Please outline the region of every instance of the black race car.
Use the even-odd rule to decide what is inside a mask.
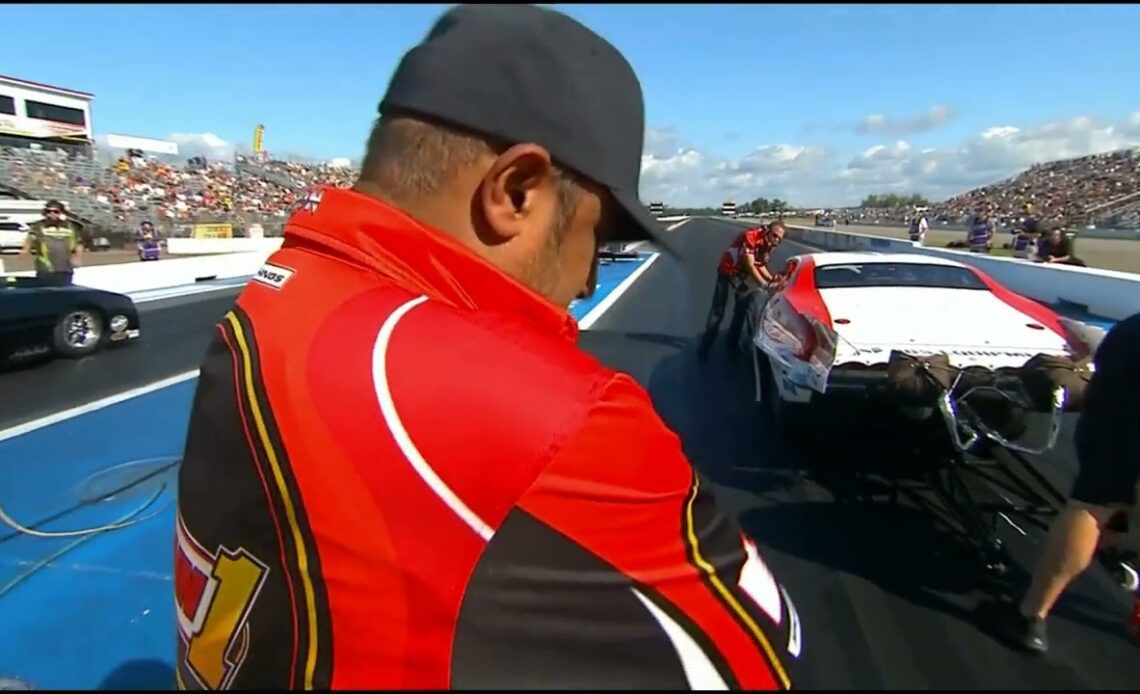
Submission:
[[[90,354],[105,346],[122,344],[138,339],[140,332],[139,314],[132,299],[120,294],[79,286],[53,286],[35,277],[10,277],[0,277],[0,362],[51,353],[58,356],[73,358]]]

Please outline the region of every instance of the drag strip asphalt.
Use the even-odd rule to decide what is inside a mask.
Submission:
[[[751,400],[752,374],[746,360],[733,360],[721,340],[708,363],[700,364],[694,354],[711,297],[718,256],[742,226],[717,219],[695,219],[669,233],[684,260],[663,255],[579,338],[582,347],[610,366],[630,373],[648,389],[663,419],[676,431],[695,466],[714,486],[723,509],[738,518],[791,594],[802,618],[808,676],[801,684],[811,688],[848,689],[1140,688],[1140,658],[1124,633],[1124,599],[1096,568],[1063,599],[1050,626],[1054,651],[1042,659],[1021,656],[995,641],[976,627],[973,608],[980,596],[956,541],[915,505],[863,507],[839,506],[827,481],[812,473],[808,457],[782,448]],[[194,369],[209,342],[212,328],[236,298],[237,291],[159,301],[142,305],[144,340],[76,362],[60,361],[0,376],[0,428]],[[1010,532],[1010,546],[1026,565],[1036,556],[1042,533],[1030,529],[1025,536]],[[1071,456],[1063,449],[1041,465],[1062,482],[1072,476]],[[856,465],[877,453],[872,446],[851,446],[832,452],[844,464]],[[788,256],[812,250],[787,241],[772,261],[778,268]]]
[[[731,359],[721,340],[707,365],[695,360],[696,344],[711,297],[718,256],[742,226],[716,219],[697,219],[676,231],[675,242],[686,261],[663,256],[606,316],[580,338],[582,346],[607,364],[633,374],[650,392],[661,415],[680,436],[692,463],[714,483],[725,512],[735,513],[792,594],[802,617],[811,688],[845,689],[1140,688],[1140,659],[1125,633],[1127,600],[1097,565],[1062,599],[1050,624],[1053,652],[1041,659],[1015,653],[979,629],[974,611],[981,595],[959,542],[916,505],[851,507],[837,505],[829,482],[812,474],[806,456],[782,450],[751,399],[752,377],[747,361]],[[1029,528],[1025,537],[1010,529],[1002,535],[1021,564],[1032,566],[1043,534]],[[1074,468],[1068,441],[1038,466],[1066,490]],[[840,464],[858,465],[878,452],[871,445],[846,447],[832,452]],[[813,250],[788,241],[776,253],[771,266],[780,267],[788,256]]]
[[[108,349],[78,360],[55,359],[47,363],[26,365],[0,374],[0,430],[56,412],[149,384],[174,375],[196,369],[211,339],[213,326],[221,320],[240,292],[241,286],[215,292],[139,303],[141,337],[137,342]]]

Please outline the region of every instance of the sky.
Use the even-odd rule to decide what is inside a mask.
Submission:
[[[643,85],[647,119],[641,197],[675,206],[713,205],[765,196],[803,205],[850,205],[870,194],[916,192],[936,200],[1012,175],[1033,163],[1140,145],[1140,51],[1135,47],[1140,5],[554,5],[611,41],[631,61]],[[402,54],[424,36],[445,5],[6,5],[5,25],[30,29],[6,32],[0,73],[93,93],[92,122],[97,138],[112,133],[176,140],[185,155],[226,156],[249,147],[255,124],[265,124],[265,146],[271,153],[322,159],[359,158],[379,101]],[[43,27],[62,22],[64,50],[42,50]]]

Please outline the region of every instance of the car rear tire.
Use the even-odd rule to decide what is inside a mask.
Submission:
[[[100,348],[106,338],[105,321],[100,312],[91,308],[82,308],[67,312],[59,318],[53,331],[53,349],[57,355],[67,358],[76,358],[92,354]]]

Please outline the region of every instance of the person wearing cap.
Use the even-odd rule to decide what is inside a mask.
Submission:
[[[718,264],[712,300],[707,316],[705,329],[698,350],[698,357],[703,360],[707,358],[718,332],[725,310],[730,291],[734,299],[733,312],[726,340],[727,345],[737,345],[749,307],[757,288],[765,287],[778,279],[767,267],[772,254],[783,238],[786,232],[783,222],[779,220],[740,232],[722,254]]]
[[[788,688],[804,643],[798,613],[749,540],[723,515],[640,385],[576,348],[577,326],[566,309],[576,295],[593,290],[599,244],[609,240],[649,239],[667,250],[656,222],[637,198],[645,122],[640,82],[621,53],[587,28],[554,10],[524,5],[462,5],[445,12],[422,42],[403,57],[388,86],[353,189],[311,189],[287,223],[282,248],[268,259],[221,323],[200,369],[178,486],[174,593],[178,609],[177,676],[179,688],[345,689],[542,688]]]
[[[74,268],[79,265],[83,248],[80,237],[81,228],[79,224],[67,219],[65,206],[57,200],[50,200],[44,205],[43,218],[32,223],[29,227],[21,253],[21,258],[30,255],[34,258],[36,275],[43,283],[54,285],[71,285],[73,277]]]

